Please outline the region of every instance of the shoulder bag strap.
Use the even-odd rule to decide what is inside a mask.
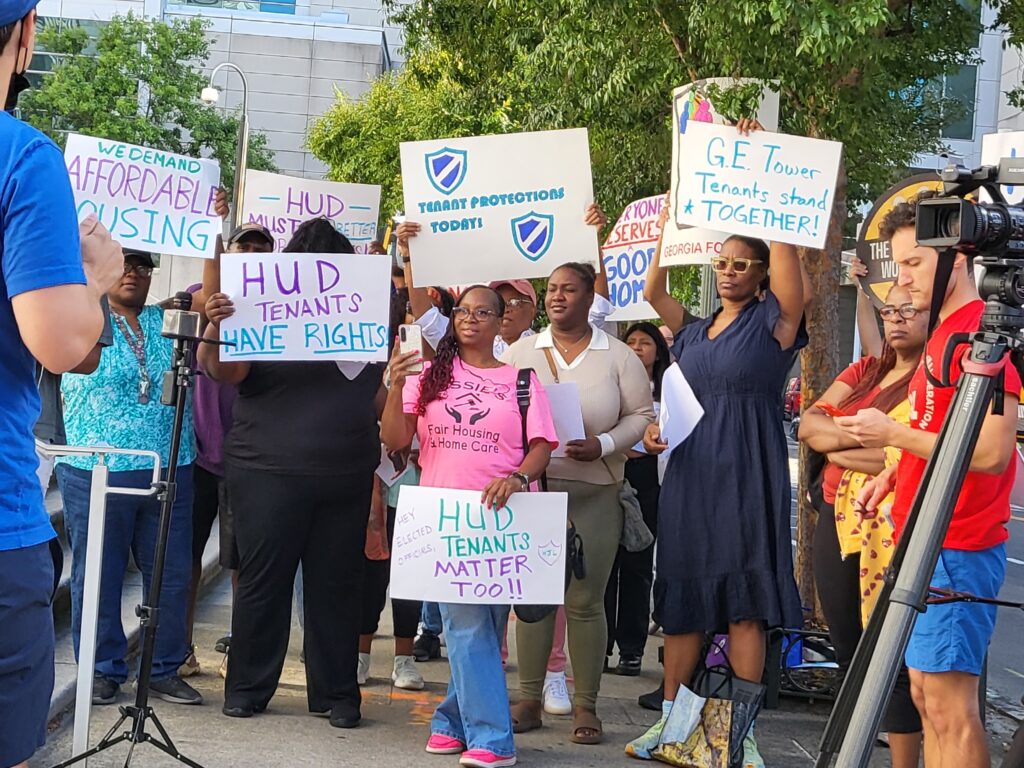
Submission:
[[[543,351],[547,360],[548,365],[553,377],[555,384],[560,383],[557,365],[556,365],[551,348],[545,347]]]
[[[530,381],[534,371],[531,367],[518,370],[516,385],[516,396],[521,418],[522,441],[524,456],[529,453],[529,441],[527,431],[527,416],[531,400],[530,389]],[[545,472],[539,480],[542,490],[547,491],[547,477]]]

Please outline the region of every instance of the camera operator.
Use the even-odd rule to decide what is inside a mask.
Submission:
[[[0,551],[0,725],[0,766],[22,766],[45,741],[47,717],[54,680],[54,639],[51,606],[55,566],[48,543],[56,536],[48,520],[36,472],[37,462],[32,430],[41,407],[33,373],[33,357],[51,372],[65,372],[80,364],[95,346],[104,325],[99,300],[121,272],[121,249],[95,220],[86,221],[80,235],[71,187],[60,150],[45,136],[7,114],[0,114],[0,373]],[[0,3],[0,101],[9,106],[22,85],[34,44],[37,0],[17,0]]]
[[[989,766],[988,746],[979,711],[979,679],[996,620],[995,606],[974,603],[932,604],[918,617],[906,653],[914,702],[923,719],[926,768],[980,768]],[[955,334],[977,332],[985,305],[974,282],[967,255],[957,252],[935,329],[929,337],[923,360],[910,383],[911,425],[900,425],[876,409],[862,410],[853,416],[836,418],[836,424],[868,448],[891,446],[903,450],[899,464],[880,473],[863,491],[858,501],[866,514],[874,514],[884,496],[895,488],[892,516],[898,536],[903,530],[928,459],[954,396],[965,344],[952,356],[951,387],[935,387],[927,380],[924,365],[935,378],[942,379],[941,363],[948,340]],[[1004,580],[1006,528],[1010,515],[1009,498],[1015,477],[1014,450],[1020,377],[1012,364],[1004,367],[1004,415],[986,415],[930,585],[995,599]],[[882,234],[891,239],[893,259],[899,269],[898,285],[908,288],[916,310],[930,310],[939,255],[936,249],[918,245],[915,229],[918,201],[936,196],[930,191],[895,207],[882,223]]]

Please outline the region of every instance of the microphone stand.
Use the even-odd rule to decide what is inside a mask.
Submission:
[[[218,343],[203,339],[199,334],[199,313],[190,312],[192,297],[187,293],[178,293],[175,298],[175,310],[165,312],[162,336],[174,340],[171,369],[164,374],[161,403],[175,407],[166,479],[156,483],[161,507],[151,583],[142,605],[136,607],[142,630],[142,650],[134,705],[119,707],[120,717],[96,746],[53,767],[62,768],[75,764],[124,742],[130,742],[125,768],[131,763],[136,745],[148,743],[180,762],[192,768],[204,768],[200,764],[183,755],[177,748],[149,702],[149,692],[157,629],[159,622],[161,592],[172,512],[177,490],[176,477],[188,390],[192,387],[195,374],[195,350],[198,343]],[[146,729],[148,721],[152,723],[160,737],[150,734]],[[114,736],[128,720],[130,724],[127,729]]]

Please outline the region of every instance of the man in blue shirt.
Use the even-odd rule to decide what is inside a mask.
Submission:
[[[41,410],[33,372],[34,358],[49,371],[61,373],[78,366],[96,345],[104,323],[99,300],[124,270],[121,250],[97,221],[85,221],[80,232],[70,183],[60,150],[42,134],[5,113],[0,113],[0,596],[0,761],[0,766],[22,766],[45,741],[47,713],[54,680],[54,642],[51,606],[55,571],[48,544],[55,535],[43,506],[32,428]],[[37,0],[0,0],[0,102],[8,104],[11,85],[19,85],[33,51]]]

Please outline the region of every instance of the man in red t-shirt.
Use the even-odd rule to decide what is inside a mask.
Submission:
[[[925,739],[926,768],[986,768],[990,765],[986,738],[978,708],[979,678],[995,624],[995,607],[961,602],[930,606],[917,620],[906,653],[914,701],[923,719]],[[948,339],[954,334],[978,331],[984,306],[974,282],[967,256],[958,252],[936,326],[929,339],[922,361],[910,384],[911,426],[900,425],[877,410],[864,410],[853,416],[836,419],[836,423],[866,447],[894,446],[903,450],[900,464],[884,471],[865,488],[860,501],[866,511],[872,513],[889,492],[896,489],[892,515],[898,536],[903,529],[928,460],[954,396],[954,388],[935,387],[927,380],[924,367],[941,380],[941,362]],[[1006,523],[1010,518],[1009,499],[1015,472],[1014,454],[1018,396],[1022,381],[1012,365],[1005,365],[1003,416],[987,414],[931,582],[932,586],[996,598],[1005,576]],[[893,258],[899,269],[898,284],[908,289],[917,310],[930,310],[938,255],[935,249],[917,245],[915,229],[917,202],[936,193],[926,191],[910,202],[897,205],[882,223],[882,234],[890,239]],[[967,345],[959,349],[949,376],[954,386],[961,373],[960,358]]]

